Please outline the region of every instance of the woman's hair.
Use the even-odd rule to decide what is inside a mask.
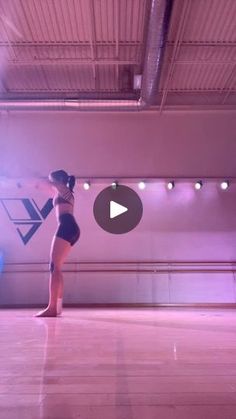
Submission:
[[[63,170],[57,170],[50,173],[49,178],[50,180],[50,178],[56,181],[61,182],[69,187],[69,188],[73,193],[73,189],[75,185],[75,176],[71,175],[69,175]]]
[[[68,175],[68,180],[67,184],[68,184],[70,191],[71,189],[72,193],[75,185],[75,176],[71,175],[69,177]]]

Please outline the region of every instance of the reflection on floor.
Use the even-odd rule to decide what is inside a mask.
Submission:
[[[236,419],[236,311],[232,309],[151,308],[145,309],[84,309],[64,309],[62,317],[38,319],[32,316],[38,310],[0,310],[0,419],[158,419]]]

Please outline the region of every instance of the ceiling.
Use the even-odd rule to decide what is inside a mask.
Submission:
[[[142,74],[144,68],[145,50],[151,5],[151,0],[7,0],[0,0],[0,100],[51,99],[138,99],[141,91],[133,88],[134,75]],[[212,109],[216,108],[231,109],[236,107],[236,0],[174,0],[161,70],[156,109],[164,110],[170,108],[191,108]]]

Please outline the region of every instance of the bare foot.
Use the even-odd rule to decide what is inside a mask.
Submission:
[[[37,317],[55,317],[57,316],[57,312],[56,309],[54,309],[47,307],[47,308],[39,312],[34,316]]]

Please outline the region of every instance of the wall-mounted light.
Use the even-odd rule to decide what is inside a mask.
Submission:
[[[118,182],[112,182],[111,186],[114,190],[117,189],[118,185]]]
[[[201,189],[203,185],[202,181],[197,181],[195,184],[195,188],[196,190],[200,190]]]
[[[167,187],[170,191],[171,190],[175,187],[175,185],[174,181],[170,181],[169,183],[168,181]]]
[[[221,189],[224,190],[228,189],[229,185],[229,181],[222,181],[220,185]]]
[[[84,182],[83,186],[85,190],[89,190],[91,185],[90,186],[90,182]]]
[[[139,189],[144,190],[146,186],[146,183],[143,181],[141,181],[141,183],[140,181],[138,185]]]

